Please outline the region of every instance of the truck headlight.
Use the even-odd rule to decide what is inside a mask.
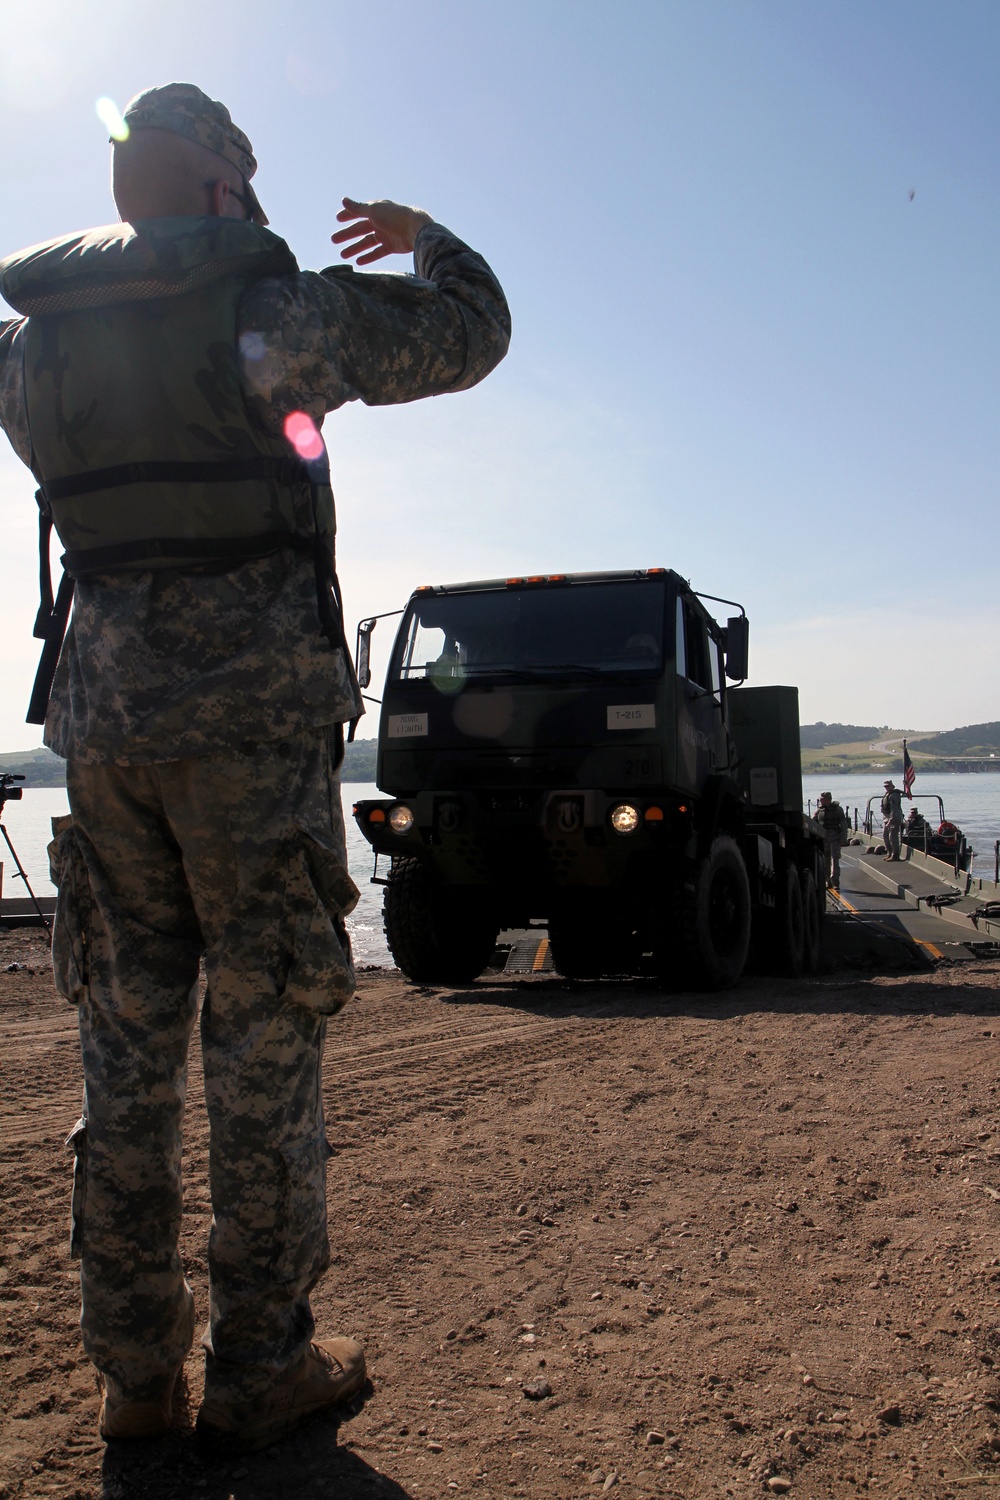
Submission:
[[[614,807],[610,814],[610,821],[613,828],[617,833],[624,835],[634,833],[641,823],[641,816],[639,810],[633,805],[624,802]]]
[[[403,835],[409,832],[414,822],[414,816],[412,810],[404,804],[397,804],[390,811],[388,817],[389,824],[396,835]]]

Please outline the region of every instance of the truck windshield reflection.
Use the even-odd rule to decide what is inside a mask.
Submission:
[[[657,674],[662,670],[665,590],[661,580],[651,580],[638,588],[634,582],[490,590],[424,597],[413,603],[402,628],[390,675],[393,680],[443,682],[457,679],[530,680],[556,673],[583,677]]]

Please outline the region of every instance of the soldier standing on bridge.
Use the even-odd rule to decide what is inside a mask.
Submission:
[[[78,1006],[85,1081],[84,1114],[75,1132],[73,1253],[81,1258],[82,1336],[104,1390],[99,1427],[104,1438],[160,1437],[170,1425],[173,1389],[193,1340],[194,1304],[179,1258],[181,1130],[200,958],[208,975],[200,1032],[211,1137],[210,1311],[199,1435],[223,1446],[262,1448],[313,1411],[351,1397],[366,1379],[362,1347],[346,1337],[316,1342],[309,1293],[328,1266],[321,1061],[326,1021],[352,994],[355,982],[343,920],[358,896],[347,873],[338,777],[345,723],[361,710],[344,634],[334,567],[334,505],[319,423],[348,400],[384,405],[472,387],[505,355],[510,321],[501,288],[484,260],[424,212],[390,202],[345,202],[335,240],[362,264],[412,250],[418,277],[358,276],[348,266],[301,274],[285,242],[272,233],[250,182],[258,163],[226,108],[191,85],[173,83],[140,93],[127,108],[113,151],[113,191],[122,222],[15,254],[0,266],[0,290],[22,317],[0,325],[0,424],[40,484],[45,558],[50,516],[66,549],[68,574],[55,605],[45,589],[37,629],[59,648],[75,578],[75,602],[45,722],[45,744],[66,759],[70,812],[50,850],[59,888],[52,960],[59,992]]]
[[[884,822],[883,828],[886,851],[884,858],[888,861],[896,861],[900,860],[901,838],[904,822],[902,807],[902,794],[890,779],[884,782],[885,793],[881,801],[881,810]]]
[[[832,799],[832,794],[828,791],[821,794],[816,814],[816,820],[822,828],[826,839],[826,876],[828,888],[839,892],[840,880],[840,859],[842,844],[848,838],[849,827],[847,817],[840,803]]]

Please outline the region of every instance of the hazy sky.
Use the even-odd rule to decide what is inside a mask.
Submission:
[[[341,196],[391,196],[426,207],[489,258],[510,297],[515,332],[508,360],[477,391],[396,409],[345,408],[325,424],[338,498],[340,567],[350,632],[359,615],[397,608],[416,584],[527,572],[669,565],[702,590],[743,601],[751,618],[751,681],[798,684],[803,718],[934,728],[1000,718],[998,550],[998,241],[1000,237],[1000,7],[992,0],[430,0],[346,5],[338,0],[148,0],[0,1],[0,170],[5,208],[2,252],[112,218],[106,137],[93,105],[169,79],[191,80],[227,103],[262,163],[254,183],[272,221],[306,268],[327,265]],[[31,477],[5,448],[0,459],[0,638],[3,648],[0,751],[38,744],[41,732],[22,723],[36,661],[36,514]]]

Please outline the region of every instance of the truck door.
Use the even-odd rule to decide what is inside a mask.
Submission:
[[[689,596],[679,596],[676,608],[676,667],[678,675],[677,709],[678,721],[677,767],[679,785],[684,791],[698,792],[708,776],[726,765],[725,734],[722,718],[722,676],[719,644],[701,607]]]

